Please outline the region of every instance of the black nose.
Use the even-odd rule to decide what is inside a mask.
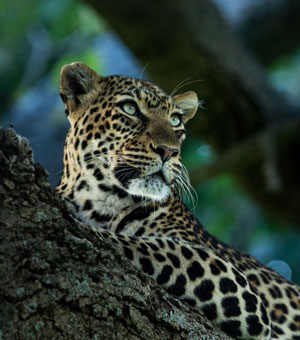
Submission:
[[[177,156],[179,153],[179,149],[171,148],[165,145],[159,145],[156,147],[155,148],[151,142],[150,147],[155,153],[159,154],[163,162],[165,162],[169,160],[173,157]]]

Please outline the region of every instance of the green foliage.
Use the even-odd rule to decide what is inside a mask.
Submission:
[[[27,0],[1,0],[0,5],[0,80],[0,99],[2,104],[0,114],[7,110],[28,88],[32,86],[50,71],[57,77],[58,69],[62,64],[76,60],[81,60],[87,62],[93,67],[99,70],[101,62],[94,51],[92,39],[102,33],[105,29],[105,24],[88,6],[83,3],[72,0],[53,0],[49,1]]]

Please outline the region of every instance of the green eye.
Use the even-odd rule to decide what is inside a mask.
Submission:
[[[129,114],[130,115],[135,115],[137,112],[138,111],[135,103],[131,102],[126,102],[122,104],[121,107],[125,113]]]
[[[170,122],[173,127],[178,127],[181,123],[181,119],[179,115],[177,114],[172,114],[170,117]]]

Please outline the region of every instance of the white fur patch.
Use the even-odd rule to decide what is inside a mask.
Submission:
[[[168,198],[171,194],[171,190],[169,186],[161,179],[159,175],[153,175],[143,178],[138,178],[130,180],[128,186],[126,190],[129,194],[142,197],[149,198],[156,201],[162,201]]]
[[[182,110],[191,110],[195,109],[198,105],[198,100],[193,98],[187,97],[188,98],[184,98],[180,99],[179,103],[178,104]]]

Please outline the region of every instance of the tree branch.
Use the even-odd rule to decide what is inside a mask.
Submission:
[[[247,189],[259,204],[264,209],[280,220],[288,221],[296,226],[299,226],[300,216],[299,206],[300,198],[299,190],[300,186],[300,166],[297,155],[300,149],[300,119],[294,119],[284,124],[267,129],[259,133],[240,144],[232,148],[227,152],[219,157],[216,162],[203,167],[196,168],[190,173],[191,183],[197,184],[206,179],[211,178],[221,173],[226,172],[234,175],[237,180]]]
[[[145,339],[192,339],[207,340],[213,338],[231,340],[213,327],[199,312],[170,296],[150,279],[137,271],[104,242],[96,238],[87,226],[80,223],[71,216],[64,204],[51,189],[46,179],[46,171],[38,164],[34,164],[26,140],[16,136],[12,129],[0,130],[0,262],[0,324],[1,334],[4,339],[92,339],[127,339],[132,340]]]
[[[279,57],[291,53],[300,47],[300,2],[296,0],[276,1],[270,0],[268,1],[264,1],[259,5],[253,8],[239,29],[240,34],[255,53],[262,64],[269,65]]]

